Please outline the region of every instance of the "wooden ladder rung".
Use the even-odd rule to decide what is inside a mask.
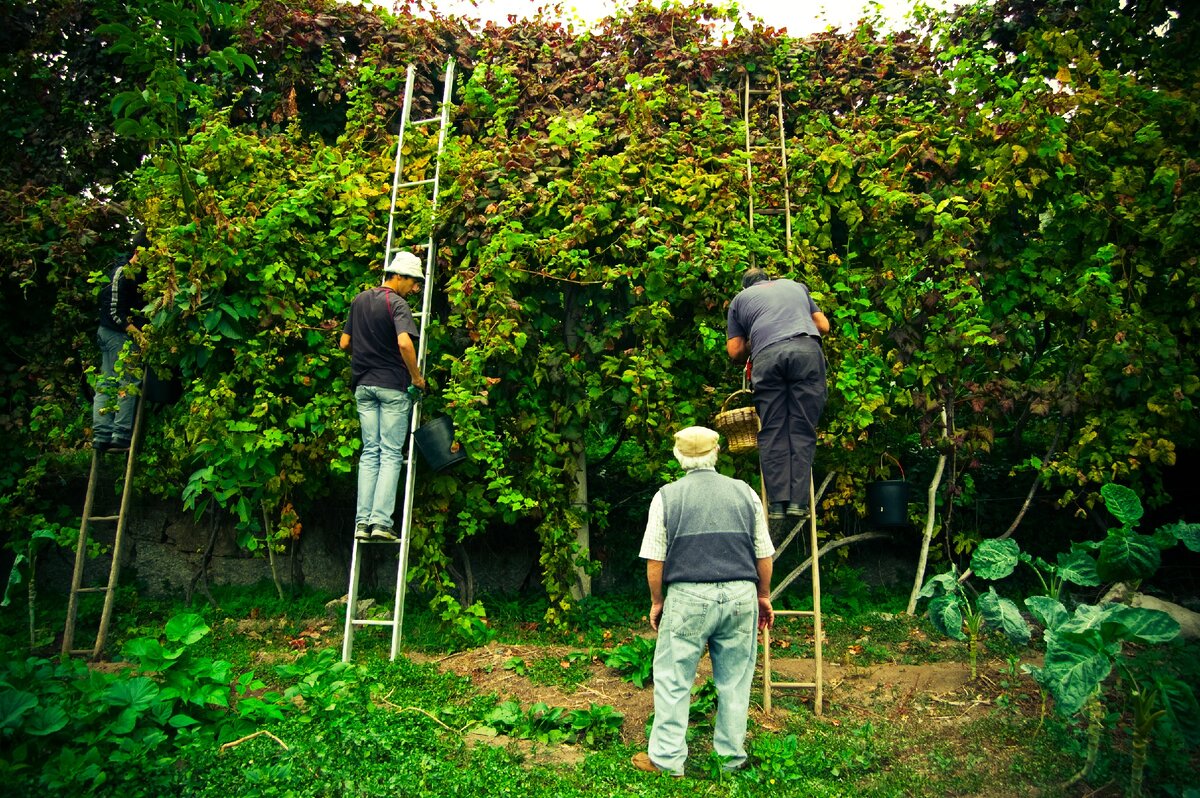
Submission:
[[[119,520],[120,516],[118,515],[109,515],[107,516],[91,516],[87,519],[89,522],[110,521],[115,521]]]
[[[76,593],[100,593],[107,592],[112,588],[108,587],[81,587],[76,590]]]

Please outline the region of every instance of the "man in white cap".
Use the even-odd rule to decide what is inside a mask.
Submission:
[[[751,687],[757,652],[757,628],[772,625],[774,616],[770,600],[773,549],[761,503],[747,483],[717,473],[718,433],[708,428],[692,426],[675,433],[674,455],[686,473],[678,480],[660,489],[652,501],[640,554],[647,562],[647,576],[652,602],[648,621],[658,633],[653,666],[655,715],[647,753],[636,753],[631,760],[636,769],[682,776],[688,751],[686,737],[690,699],[699,660],[707,644],[719,699],[713,737],[714,750],[729,771],[742,768],[746,761],[745,741]]]
[[[418,366],[415,340],[419,334],[406,298],[419,291],[424,280],[421,261],[411,253],[402,250],[385,267],[383,285],[360,292],[354,299],[339,342],[340,348],[351,353],[351,385],[357,405],[363,446],[359,461],[355,531],[356,540],[397,540],[392,528],[398,482],[403,465],[404,448],[411,416],[412,400],[407,391],[411,384],[423,390],[426,384]]]

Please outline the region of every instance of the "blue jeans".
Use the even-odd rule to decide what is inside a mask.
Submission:
[[[122,355],[123,349],[129,344],[129,351],[137,351],[128,334],[100,326],[97,332],[96,341],[101,353],[101,369],[96,381],[92,415],[93,441],[97,443],[128,442],[131,438],[137,403],[137,398],[132,390],[139,382]],[[118,376],[118,363],[121,371]]]
[[[731,769],[741,766],[746,760],[745,741],[751,688],[757,652],[757,625],[758,609],[756,585],[748,580],[716,583],[675,583],[668,586],[654,657],[654,699],[655,715],[648,748],[650,759],[661,768],[682,775],[688,752],[686,737],[691,689],[694,683],[698,662],[707,643],[718,696],[713,742],[714,752],[725,759],[725,767]]]
[[[360,424],[363,447],[359,460],[356,523],[392,528],[398,482],[404,463],[404,449],[410,421],[412,402],[406,392],[396,389],[360,385],[354,390]]]

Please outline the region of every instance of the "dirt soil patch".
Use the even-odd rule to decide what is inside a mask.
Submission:
[[[849,716],[884,716],[892,720],[913,721],[958,725],[991,709],[996,688],[987,664],[980,663],[980,678],[971,683],[967,664],[956,663],[845,665],[825,659],[823,666],[824,713],[833,718]],[[639,688],[621,679],[617,672],[594,660],[589,666],[590,676],[575,686],[538,685],[504,666],[515,657],[530,662],[548,657],[565,657],[578,649],[565,646],[494,644],[445,656],[409,655],[414,661],[432,663],[441,670],[467,677],[483,693],[494,693],[504,700],[514,699],[526,708],[538,702],[570,709],[585,709],[590,705],[608,705],[624,715],[621,740],[635,746],[646,745],[646,723],[653,709],[653,685]],[[779,703],[794,705],[800,700],[811,712],[814,690],[773,688],[773,712],[767,715],[760,701],[751,706],[752,719],[766,729],[780,729],[789,714]],[[771,658],[774,681],[812,682],[815,675],[815,660]],[[706,655],[699,665],[698,683],[711,676],[711,666]],[[761,675],[755,680],[756,698],[761,695]]]

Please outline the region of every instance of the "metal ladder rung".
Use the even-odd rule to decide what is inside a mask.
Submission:
[[[350,622],[356,626],[395,626],[395,621],[391,620],[354,619]]]
[[[782,216],[787,214],[786,209],[755,209],[754,214],[758,216]]]
[[[432,184],[436,182],[433,178],[418,180],[398,184],[396,188],[408,188]]]
[[[439,116],[427,118],[416,120],[409,120],[408,124],[411,126],[418,126],[433,123],[441,123],[441,117]]]

